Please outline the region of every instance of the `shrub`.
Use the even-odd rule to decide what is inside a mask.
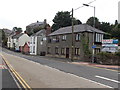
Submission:
[[[97,61],[97,63],[105,64],[116,65],[120,65],[119,58],[120,60],[119,54],[120,56],[120,53],[114,53],[116,54],[112,53],[100,52],[102,53],[100,53],[96,55]]]

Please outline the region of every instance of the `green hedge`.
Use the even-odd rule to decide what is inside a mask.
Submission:
[[[102,52],[96,55],[97,63],[103,64],[116,65],[120,65],[120,52],[114,53],[108,53]]]

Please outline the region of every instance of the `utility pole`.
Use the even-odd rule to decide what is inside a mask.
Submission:
[[[72,41],[71,54],[71,61],[73,61],[74,57],[74,29],[73,16],[73,7],[72,10]]]
[[[93,44],[92,48],[93,46],[92,55],[92,63],[94,63],[95,52],[94,48],[95,44],[94,45],[95,39],[95,31],[93,29]],[[82,4],[85,6],[94,8],[94,19],[93,24],[94,22],[93,26],[95,30],[95,6],[93,6],[86,4]]]

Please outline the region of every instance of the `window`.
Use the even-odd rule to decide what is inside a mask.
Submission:
[[[95,48],[95,54],[96,54],[100,53],[100,48]]]
[[[35,37],[33,37],[33,44],[35,44]]]
[[[50,47],[48,47],[47,50],[47,54],[50,54]]]
[[[79,48],[75,48],[75,55],[80,55],[80,49]]]
[[[61,55],[65,55],[65,48],[61,48]]]
[[[66,41],[66,35],[63,35],[62,37],[62,41]]]
[[[96,33],[95,38],[95,42],[102,42],[103,39],[103,35],[101,34]]]
[[[59,36],[56,36],[56,42],[59,42]]]
[[[59,50],[58,47],[55,47],[55,54],[59,54]]]
[[[80,34],[76,34],[75,36],[75,40],[78,41],[80,41]]]
[[[35,46],[33,46],[33,53],[35,53]]]
[[[52,38],[48,37],[48,43],[51,43],[51,39]]]

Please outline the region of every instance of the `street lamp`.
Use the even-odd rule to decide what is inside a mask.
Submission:
[[[94,43],[95,39],[94,41],[95,31],[93,31],[93,44],[92,49],[93,47],[92,58],[92,63],[94,63],[94,51],[95,53],[94,48]],[[95,6],[93,6],[86,4],[82,4],[85,6],[94,8],[94,23],[93,26],[95,30]]]

